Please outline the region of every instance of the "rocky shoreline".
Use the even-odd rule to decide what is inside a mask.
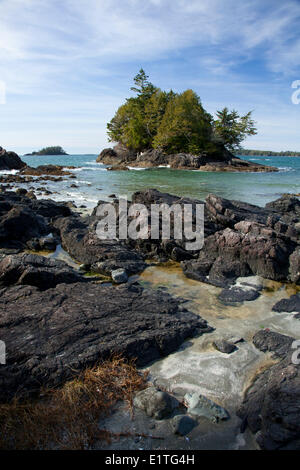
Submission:
[[[218,152],[211,154],[204,152],[198,156],[184,153],[169,155],[157,149],[151,149],[139,154],[126,148],[125,146],[119,143],[113,148],[104,149],[98,156],[96,161],[108,165],[112,165],[109,170],[127,170],[131,167],[144,168],[152,168],[165,166],[174,169],[207,171],[252,172],[270,172],[279,171],[275,167],[249,162],[236,157],[223,147]]]
[[[164,290],[143,286],[138,275],[151,265],[171,261],[179,264],[185,277],[200,285],[215,286],[218,290],[218,299],[224,305],[242,305],[260,298],[262,289],[257,277],[300,286],[300,200],[288,194],[262,208],[239,201],[231,201],[211,194],[203,201],[178,197],[152,189],[133,193],[132,203],[141,203],[148,207],[152,204],[205,204],[205,243],[201,250],[190,252],[185,249],[184,240],[129,240],[102,241],[96,236],[97,208],[105,201],[99,201],[98,205],[90,215],[81,215],[73,211],[69,204],[36,198],[35,193],[25,190],[14,192],[1,188],[0,200],[0,339],[6,342],[7,363],[0,368],[0,395],[3,402],[15,396],[37,395],[44,386],[60,386],[83,370],[114,354],[121,354],[128,359],[135,358],[140,367],[169,356],[190,338],[208,338],[213,334],[213,347],[218,353],[229,357],[244,349],[239,345],[240,338],[226,338],[221,330],[213,333],[214,325],[188,307],[184,295],[175,297]],[[162,432],[166,432],[164,420],[172,424],[173,433],[181,435],[196,433],[203,420],[236,420],[242,431],[251,431],[260,447],[266,449],[299,448],[300,437],[299,418],[299,365],[293,363],[291,345],[295,338],[263,329],[253,336],[253,346],[262,354],[272,354],[274,361],[264,371],[255,374],[234,417],[208,397],[192,394],[186,397],[180,406],[173,406],[175,397],[157,388],[147,389],[147,399],[136,399],[136,407],[149,417],[142,425],[152,426],[153,419],[161,422]],[[273,304],[274,312],[291,312],[296,323],[299,316],[299,294],[294,294]],[[56,250],[60,245],[74,261],[73,266],[45,255]],[[49,177],[54,177],[55,169],[49,169]],[[116,208],[119,202],[116,198],[113,202]]]

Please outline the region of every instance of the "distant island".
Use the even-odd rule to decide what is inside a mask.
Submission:
[[[243,149],[234,152],[235,155],[256,156],[289,156],[298,157],[300,156],[300,152],[292,151],[284,151],[278,152],[272,151]]]
[[[68,155],[65,151],[61,146],[50,146],[52,147],[48,147],[41,149],[41,150],[26,154],[25,156],[38,155],[36,156],[49,155]]]

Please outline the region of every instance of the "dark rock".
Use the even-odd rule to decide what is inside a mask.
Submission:
[[[0,194],[0,247],[5,248],[18,248],[42,249],[47,241],[48,236],[53,230],[52,221],[57,217],[67,216],[71,214],[71,210],[62,203],[58,203],[50,200],[37,200],[28,197],[28,193],[25,195],[12,192],[5,192]],[[37,242],[41,239],[41,245]]]
[[[102,240],[97,237],[96,227],[99,220],[94,217],[81,217],[77,214],[70,217],[57,219],[54,223],[55,227],[59,231],[62,242],[62,246],[74,259],[83,264],[89,264],[94,272],[104,274],[110,276],[112,271],[119,269],[126,270],[128,275],[135,274],[144,270],[146,266],[143,256],[133,249],[131,249],[120,242],[116,240]]]
[[[279,449],[292,450],[300,450],[300,410],[299,406],[300,398],[300,371],[299,364],[294,363],[293,354],[296,351],[292,348],[293,338],[269,331],[265,330],[256,334],[254,338],[255,344],[262,350],[275,352],[276,356],[283,358],[280,362],[273,365],[258,375],[247,390],[242,404],[237,413],[245,423],[246,421],[251,431],[256,434],[256,438],[258,443],[262,449],[271,450]]]
[[[256,290],[251,288],[233,287],[229,288],[227,288],[222,290],[218,297],[222,302],[238,302],[251,301],[255,300],[259,297],[260,293]]]
[[[278,312],[289,312],[287,313],[295,312],[299,312],[300,314],[300,295],[296,294],[287,299],[283,299],[277,302],[272,308],[273,311]]]
[[[282,334],[265,329],[259,331],[254,335],[253,340],[255,347],[261,351],[266,352],[273,352],[278,357],[282,357],[286,356],[290,349],[293,341],[293,338]]]
[[[61,283],[71,283],[83,281],[83,278],[73,269],[64,262],[63,261],[55,260],[32,254],[22,254],[20,255],[14,255],[6,256],[0,263],[0,287],[8,286],[12,284],[37,286],[41,289],[47,289]]]
[[[177,415],[171,420],[171,425],[173,429],[174,434],[177,434],[181,436],[184,436],[188,434],[198,425],[197,421],[190,417],[186,415]]]
[[[215,149],[208,152],[204,151],[197,155],[183,153],[173,154],[169,155],[159,149],[149,149],[139,153],[127,148],[124,144],[119,143],[113,148],[108,148],[103,150],[98,157],[96,161],[104,164],[121,165],[129,164],[135,167],[150,167],[169,166],[176,169],[185,169],[192,170],[199,169],[202,171],[279,171],[275,168],[246,161],[233,156],[223,145],[214,144]]]
[[[0,146],[0,170],[14,170],[12,169],[20,170],[25,167],[26,167],[26,165],[15,152],[8,152]]]
[[[237,348],[235,345],[235,344],[229,342],[223,339],[221,339],[213,342],[213,344],[217,350],[223,353],[230,354],[238,349]]]
[[[179,406],[179,402],[172,396],[167,393],[156,388],[152,386],[148,388],[137,393],[134,399],[134,405],[138,408],[143,410],[148,416],[153,418],[159,420],[170,417],[176,407],[177,408]]]
[[[289,270],[289,277],[291,281],[297,284],[300,284],[300,247],[299,247],[290,255],[289,260],[290,265]]]
[[[34,168],[26,166],[21,172],[22,175],[31,175],[35,176],[48,175],[58,176],[73,175],[70,171],[65,169],[66,167],[55,165],[50,164],[48,165],[41,165],[37,167]],[[75,167],[68,167],[69,168],[71,169]]]
[[[82,370],[116,354],[121,354],[130,359],[137,358],[137,365],[142,366],[174,351],[189,337],[211,331],[206,321],[197,315],[180,310],[178,301],[167,294],[156,290],[144,289],[140,286],[125,284],[119,287],[91,282],[81,282],[72,284],[61,284],[41,292],[37,287],[27,286],[16,286],[0,290],[0,337],[6,344],[7,364],[1,366],[0,387],[0,399],[9,399],[16,393],[37,391],[43,386],[57,386],[75,376]]]

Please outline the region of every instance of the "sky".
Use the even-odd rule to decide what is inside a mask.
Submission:
[[[0,0],[0,145],[8,150],[13,150],[21,154],[52,145],[60,145],[69,153],[98,153],[107,145],[106,124],[113,116],[116,110],[130,94],[133,78],[142,66],[154,85],[166,90],[171,89],[179,93],[191,87],[199,95],[206,110],[212,114],[225,106],[243,113],[252,110],[259,134],[248,138],[242,145],[246,148],[268,150],[300,150],[300,135],[299,130],[300,104],[292,103],[293,82],[300,80],[300,0],[175,0]]]

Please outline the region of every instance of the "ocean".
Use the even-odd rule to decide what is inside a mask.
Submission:
[[[99,199],[107,200],[109,195],[113,194],[130,197],[133,192],[150,188],[155,188],[161,191],[183,196],[187,196],[203,200],[210,192],[225,198],[239,200],[262,206],[268,202],[279,197],[284,193],[300,193],[300,157],[280,157],[240,156],[245,160],[278,167],[280,172],[268,173],[240,173],[218,172],[205,172],[189,170],[175,170],[167,168],[141,169],[133,169],[129,171],[106,171],[107,166],[96,162],[97,155],[86,155],[48,156],[25,156],[21,158],[28,164],[33,167],[46,164],[53,164],[76,167],[73,171],[77,178],[55,183],[47,182],[47,188],[53,193],[50,197],[55,200],[72,201],[77,205],[84,205],[88,208],[94,207]],[[42,186],[38,182],[31,185],[36,188]],[[71,188],[71,184],[77,184],[77,188]]]

